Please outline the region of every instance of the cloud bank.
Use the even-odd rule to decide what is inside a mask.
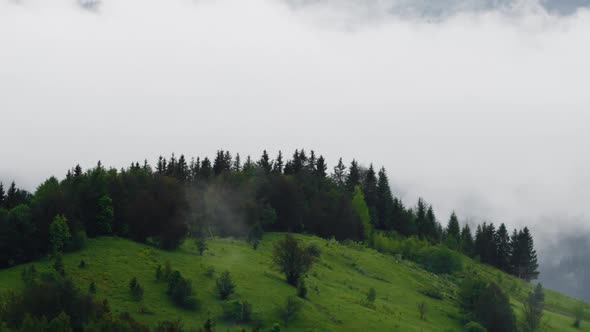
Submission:
[[[395,192],[411,205],[420,195],[433,204],[439,217],[445,220],[453,208],[466,222],[501,221],[512,227],[531,225],[542,259],[546,284],[559,289],[560,280],[555,261],[575,250],[559,245],[571,233],[589,234],[590,168],[590,95],[588,91],[590,47],[586,40],[590,32],[589,1],[556,1],[262,0],[119,0],[85,1],[63,0],[0,0],[0,182],[16,181],[32,191],[39,182],[50,175],[62,176],[66,169],[77,163],[89,168],[100,158],[104,164],[122,167],[132,160],[155,159],[160,154],[212,155],[218,148],[259,156],[261,149],[290,151],[302,147],[319,151],[333,164],[337,157],[370,161],[388,168]],[[589,264],[579,264],[588,276]],[[574,295],[585,296],[581,287]]]

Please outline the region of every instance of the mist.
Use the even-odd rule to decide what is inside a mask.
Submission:
[[[531,226],[541,260],[541,282],[589,301],[590,296],[581,284],[590,269],[588,261],[568,265],[587,245],[590,234],[590,216],[586,208],[590,198],[590,130],[590,96],[587,83],[590,76],[590,11],[586,7],[590,1],[474,1],[234,0],[154,0],[88,1],[0,0],[0,182],[14,181],[30,191],[51,174],[62,178],[67,169],[79,163],[85,168],[101,163],[123,168],[132,161],[155,160],[159,154],[212,155],[219,148],[258,158],[263,149],[290,154],[296,148],[314,149],[325,156],[332,167],[339,157],[387,167],[395,194],[411,205],[421,196],[433,205],[443,225],[454,208],[463,222],[505,222],[509,228]],[[578,288],[563,285],[567,278],[577,279]],[[568,241],[576,233],[580,241]]]

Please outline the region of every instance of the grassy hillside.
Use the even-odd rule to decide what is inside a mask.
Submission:
[[[219,317],[221,313],[220,301],[214,293],[215,278],[225,270],[230,271],[237,286],[233,299],[243,299],[252,303],[256,318],[262,321],[264,330],[268,330],[276,322],[280,322],[274,308],[289,295],[295,295],[295,289],[287,284],[281,274],[273,270],[270,263],[272,243],[283,235],[267,234],[258,249],[254,250],[245,242],[232,239],[216,239],[208,242],[208,249],[203,257],[198,255],[190,242],[173,252],[168,252],[119,238],[103,238],[89,240],[87,248],[82,251],[65,255],[66,271],[82,289],[87,289],[92,279],[97,283],[97,298],[107,298],[114,312],[130,312],[137,319],[152,326],[164,319],[182,319],[186,328],[200,326],[209,316],[215,319],[217,331],[238,330],[238,326],[224,322]],[[322,249],[321,261],[314,266],[307,279],[309,291],[300,316],[283,330],[304,331],[463,331],[460,312],[455,300],[457,276],[437,276],[427,272],[414,263],[379,253],[373,250],[355,246],[349,246],[311,236],[296,235],[307,243],[317,243]],[[192,281],[201,308],[195,312],[175,308],[165,294],[166,284],[155,282],[155,269],[158,264],[164,265],[166,261]],[[545,317],[551,331],[590,331],[590,322],[584,321],[580,330],[571,327],[573,321],[572,312],[579,301],[547,289],[546,294],[547,311]],[[499,283],[513,294],[512,301],[518,315],[522,306],[520,301],[531,288],[526,284],[497,270],[465,258],[466,271],[476,271],[484,277]],[[0,271],[0,292],[23,287],[20,277],[23,266]],[[133,302],[127,284],[134,275],[145,288],[144,299],[140,302]],[[363,301],[372,286],[378,294],[374,307],[365,306]],[[422,292],[435,288],[445,296],[441,301],[425,296]],[[417,306],[423,300],[427,306],[425,321],[419,318]],[[40,271],[51,270],[51,261],[40,261],[34,264]],[[78,264],[82,258],[87,264],[86,269],[79,269]],[[215,269],[213,277],[206,272]]]

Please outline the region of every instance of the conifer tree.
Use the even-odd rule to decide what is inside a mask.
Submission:
[[[253,163],[251,158],[249,154],[243,166],[243,171],[247,172],[251,171],[254,167],[254,163]]]
[[[332,176],[331,176],[334,181],[338,187],[342,188],[345,186],[347,174],[346,173],[346,167],[343,162],[341,157],[340,159],[339,157],[339,161],[338,163],[334,168],[334,170]]]
[[[360,170],[358,164],[355,159],[351,163],[348,174],[346,178],[346,184],[345,184],[347,191],[348,191],[352,193],[355,191],[355,187],[360,184]]]
[[[459,249],[461,241],[460,227],[456,213],[453,211],[449,219],[445,232],[446,240],[446,244],[452,249]]]
[[[498,229],[496,233],[496,239],[495,237],[497,252],[497,267],[504,271],[509,272],[510,268],[510,238],[506,227],[503,222]]]
[[[309,172],[313,174],[316,168],[317,159],[315,154],[314,150],[311,150],[310,155],[310,157],[308,158],[306,167]]]
[[[208,157],[206,157],[202,160],[200,170],[200,174],[199,178],[203,180],[208,180],[212,175],[212,166],[210,161]]]
[[[279,151],[277,156],[276,160],[273,165],[273,172],[277,174],[282,174],[283,170],[284,164],[282,153],[283,152]]]
[[[256,163],[264,172],[264,173],[268,175],[272,171],[273,163],[270,159],[268,154],[266,150],[264,150],[260,160]]]
[[[416,221],[418,233],[418,236],[422,238],[428,238],[429,232],[428,222],[426,214],[427,213],[427,209],[426,204],[422,198],[419,198],[416,208]]]
[[[521,242],[525,252],[524,259],[523,263],[525,270],[523,278],[528,281],[533,280],[537,278],[539,274],[538,270],[538,263],[536,251],[534,248],[533,238],[527,226],[523,229]]]
[[[461,241],[460,245],[461,251],[465,254],[469,256],[473,256],[474,244],[474,242],[470,227],[468,224],[465,224],[461,232]]]
[[[314,171],[313,170],[313,175],[320,178],[325,178],[327,174],[326,172],[327,170],[327,166],[324,157],[320,155],[320,156],[317,160]]]
[[[8,190],[7,191],[4,204],[5,208],[9,210],[16,206],[17,204],[17,189],[14,181],[12,181],[10,186]]]
[[[240,155],[241,154],[237,153],[235,158],[234,159],[232,167],[232,171],[236,173],[239,173],[241,170],[241,162]]]
[[[176,165],[176,178],[182,183],[186,182],[189,174],[188,165],[186,161],[185,157],[182,153]]]
[[[426,225],[427,227],[426,232],[426,236],[432,241],[440,241],[440,237],[442,236],[442,226],[437,222],[433,209],[432,205],[431,204],[428,208],[426,215],[426,219],[427,221]]]
[[[377,213],[377,217],[380,222],[380,226],[385,229],[392,230],[393,226],[394,202],[385,168],[382,167],[378,173],[377,190],[377,201],[376,205]]]
[[[4,187],[3,186],[2,182],[0,182],[0,208],[4,207],[5,195]]]
[[[371,164],[365,175],[362,187],[366,202],[368,206],[375,206],[377,199],[377,180],[373,165]]]
[[[542,319],[545,301],[544,300],[544,294],[542,285],[539,283],[535,288],[535,290],[529,294],[524,304],[522,327],[522,332],[535,332],[541,330],[541,321]]]

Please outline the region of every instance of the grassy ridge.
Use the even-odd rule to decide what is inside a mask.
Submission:
[[[256,319],[263,321],[263,330],[268,330],[272,324],[280,321],[274,309],[289,295],[295,295],[295,289],[287,284],[281,274],[273,270],[270,264],[272,243],[283,235],[267,234],[258,249],[254,250],[243,241],[231,239],[216,239],[208,242],[208,249],[203,257],[198,255],[190,242],[175,251],[168,252],[119,238],[103,238],[89,240],[87,248],[80,252],[64,255],[66,271],[83,290],[94,280],[98,289],[96,297],[108,299],[114,312],[129,312],[137,319],[152,326],[164,319],[182,319],[186,328],[200,326],[209,316],[215,319],[218,331],[237,330],[240,326],[221,321],[221,302],[214,293],[215,278],[224,270],[230,271],[237,287],[232,299],[242,299],[252,303]],[[456,276],[437,276],[427,272],[411,261],[400,260],[373,250],[355,246],[349,246],[311,236],[296,235],[303,241],[317,243],[322,249],[321,261],[310,272],[306,281],[309,291],[300,316],[284,330],[302,331],[462,331],[461,316],[456,301]],[[192,282],[201,306],[198,311],[187,311],[174,307],[166,295],[166,284],[155,282],[155,267],[167,261]],[[549,310],[545,316],[551,331],[590,331],[590,322],[583,322],[581,330],[572,329],[573,318],[571,313],[579,301],[559,293],[546,290],[546,301]],[[490,267],[465,259],[466,271],[475,271],[483,277],[499,283],[512,294],[512,302],[518,315],[522,306],[521,302],[531,286]],[[0,271],[0,291],[22,288],[20,274],[23,266]],[[127,284],[134,275],[145,289],[144,299],[140,302],[133,301]],[[378,294],[374,306],[363,305],[367,292],[372,286]],[[441,301],[423,295],[424,290],[437,289],[445,296]],[[416,305],[423,301],[427,304],[426,320],[420,320]],[[41,272],[51,270],[51,262],[47,260],[34,263]],[[88,264],[85,269],[77,268],[81,258]],[[215,271],[213,276],[206,274],[212,267]]]

